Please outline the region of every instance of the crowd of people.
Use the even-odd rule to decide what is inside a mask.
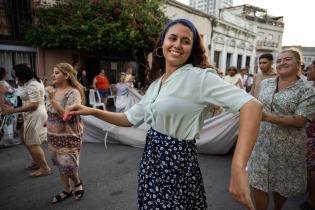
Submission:
[[[228,111],[240,114],[238,138],[232,160],[229,190],[233,198],[251,210],[268,210],[269,193],[272,191],[274,210],[281,210],[288,197],[308,192],[308,200],[301,204],[300,209],[315,209],[315,61],[306,68],[307,79],[311,84],[301,78],[302,68],[302,57],[299,51],[294,48],[280,52],[276,60],[275,70],[273,66],[273,54],[264,54],[259,57],[260,72],[254,76],[249,74],[247,68],[242,68],[239,73],[237,67],[228,67],[226,76],[208,62],[205,49],[197,29],[188,19],[176,19],[168,23],[163,30],[154,51],[152,68],[148,76],[151,83],[141,100],[128,110],[124,110],[126,98],[134,80],[129,70],[120,75],[119,82],[111,87],[103,69],[94,79],[92,86],[97,90],[105,104],[108,96],[113,91],[116,96],[116,113],[85,106],[90,87],[84,70],[78,75],[74,67],[67,63],[56,64],[53,69],[52,82],[46,89],[46,98],[44,85],[27,64],[14,65],[14,78],[22,89],[19,94],[23,104],[17,108],[12,98],[15,90],[5,81],[6,70],[0,67],[0,102],[1,114],[7,116],[6,127],[10,122],[10,117],[15,113],[24,113],[24,142],[32,158],[32,163],[26,168],[34,170],[30,175],[36,177],[52,175],[52,171],[47,163],[41,144],[47,140],[52,162],[59,168],[62,191],[52,198],[52,203],[58,203],[72,196],[79,201],[84,195],[83,181],[79,173],[79,159],[82,145],[83,129],[80,115],[91,115],[117,126],[137,126],[145,121],[150,127],[146,136],[146,143],[138,171],[138,209],[207,209],[206,195],[201,172],[198,161],[198,154],[195,142],[198,141],[204,120],[214,107],[221,107]]]

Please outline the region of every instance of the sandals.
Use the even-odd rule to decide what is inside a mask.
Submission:
[[[32,163],[28,166],[24,169],[26,170],[35,170],[39,169],[38,165],[37,164],[33,162],[34,163]]]
[[[73,192],[71,190],[70,192],[62,191],[62,192],[54,197],[51,203],[54,204],[58,203],[70,197],[71,197]]]
[[[29,174],[30,177],[37,177],[48,176],[52,174],[52,171],[51,170],[47,170],[43,171],[41,170],[37,170]]]
[[[80,200],[83,196],[84,192],[84,190],[82,189],[80,190],[74,190],[74,193],[73,191],[76,200]],[[83,186],[83,184],[81,180],[78,184],[74,185],[75,188],[77,188],[81,186],[82,186],[83,189]]]

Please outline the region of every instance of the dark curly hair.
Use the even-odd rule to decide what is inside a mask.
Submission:
[[[37,76],[35,72],[26,64],[18,64],[13,67],[15,75],[20,80],[24,82],[28,82],[30,80],[34,78],[35,79],[39,82],[40,82],[40,80]]]
[[[165,73],[165,59],[163,55],[163,57],[159,57],[157,53],[158,49],[162,47],[164,40],[166,34],[171,27],[176,24],[182,24],[182,25],[187,27],[192,31],[194,36],[193,39],[193,47],[190,56],[186,62],[185,64],[191,64],[195,67],[199,67],[203,69],[209,68],[213,68],[215,67],[208,62],[208,58],[206,54],[205,48],[202,42],[202,40],[197,30],[193,24],[188,20],[184,19],[177,19],[172,21],[167,24],[162,32],[155,49],[153,52],[152,61],[152,67],[149,72],[148,76],[148,80],[150,84],[151,83]]]

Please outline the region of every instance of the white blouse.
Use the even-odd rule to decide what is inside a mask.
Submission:
[[[131,124],[138,126],[144,122],[148,124],[154,129],[163,134],[182,140],[193,140],[199,138],[199,134],[203,126],[204,120],[213,105],[220,106],[233,112],[238,112],[241,107],[253,97],[242,90],[223,81],[220,77],[215,74],[213,69],[202,69],[188,64],[176,70],[161,86],[162,77],[153,82],[139,103],[135,104],[132,108],[124,113]]]

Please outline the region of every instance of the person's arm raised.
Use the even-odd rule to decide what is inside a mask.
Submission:
[[[255,98],[246,103],[240,110],[240,121],[238,138],[237,143],[232,162],[231,171],[230,183],[229,190],[233,198],[244,205],[250,210],[254,210],[253,203],[250,196],[250,192],[248,178],[246,170],[246,165],[256,141],[257,136],[259,131],[260,123],[262,116],[262,105]]]
[[[102,120],[115,125],[125,127],[131,127],[132,125],[128,120],[125,114],[123,113],[119,113],[106,111],[98,109],[92,108],[76,104],[78,105],[73,105],[67,108],[67,111],[71,111],[73,114],[78,115],[92,115]]]

